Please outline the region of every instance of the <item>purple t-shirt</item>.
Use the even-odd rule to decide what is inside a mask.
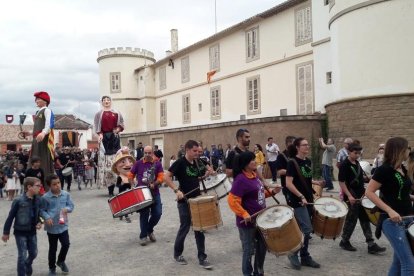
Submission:
[[[265,196],[263,184],[262,184],[257,176],[254,178],[247,178],[243,173],[238,175],[237,175],[233,182],[232,187],[230,192],[234,195],[242,199],[241,203],[243,208],[251,215],[265,208],[266,208]],[[236,223],[238,227],[249,228],[254,227],[254,223],[248,223],[247,225],[239,222],[244,219],[236,215]]]
[[[163,169],[161,163],[157,161],[153,162],[143,162],[143,160],[138,160],[131,169],[131,173],[132,173],[137,176],[136,177],[138,183],[137,186],[145,186],[149,187],[149,182],[152,178],[154,182],[155,180],[156,182],[157,177],[160,172],[163,173]],[[156,195],[160,194],[158,185],[156,185],[153,191],[154,195]]]

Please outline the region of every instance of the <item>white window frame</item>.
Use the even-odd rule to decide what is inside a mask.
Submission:
[[[220,45],[218,44],[212,45],[214,46],[209,47],[209,55],[210,71],[213,70],[219,71],[220,69]]]
[[[297,114],[302,115],[313,114],[315,107],[314,82],[313,69],[313,62],[311,61],[296,65],[296,73],[297,95]]]
[[[295,47],[299,46],[312,42],[312,13],[311,2],[309,2],[295,9]]]
[[[160,126],[163,127],[167,126],[167,100],[161,100],[160,103]]]
[[[111,72],[110,75],[110,92],[113,93],[121,93],[121,72]]]
[[[246,53],[246,62],[248,62],[256,60],[260,58],[260,41],[259,30],[259,26],[257,26],[250,29],[245,32]]]
[[[191,122],[191,103],[190,94],[186,94],[182,96],[182,108],[183,120],[183,124],[186,124]]]
[[[159,75],[159,89],[161,90],[166,89],[167,85],[166,87],[166,66],[161,66],[163,67],[160,67],[158,71]]]
[[[212,87],[210,90],[210,116],[211,120],[216,120],[221,118],[221,87],[219,86],[215,86],[217,87]]]
[[[190,81],[190,63],[189,56],[188,56],[181,58],[181,79],[182,83],[185,83]]]
[[[258,75],[247,78],[246,82],[247,108],[247,114],[250,115],[260,114],[261,112],[261,106],[260,79],[260,75]]]

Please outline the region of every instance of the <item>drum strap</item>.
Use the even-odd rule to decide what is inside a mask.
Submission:
[[[207,193],[207,190],[203,179],[201,176],[201,181],[204,193],[208,194]],[[198,173],[199,177],[200,175],[200,170],[199,166],[198,161],[196,158],[194,161],[197,167]]]
[[[298,174],[300,180],[304,186],[306,190],[312,194],[316,193],[315,192],[315,190],[314,192],[312,188],[312,191],[310,191],[308,186],[306,185],[306,181],[301,172],[299,166],[297,162],[294,158],[291,158],[290,161],[294,164]]]

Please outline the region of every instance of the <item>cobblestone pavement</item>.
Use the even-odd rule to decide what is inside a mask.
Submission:
[[[186,239],[184,255],[189,263],[185,266],[174,263],[173,257],[173,245],[179,223],[174,193],[169,188],[161,187],[161,193],[163,204],[163,215],[155,231],[157,242],[149,244],[144,247],[139,245],[139,215],[135,213],[131,216],[132,220],[130,224],[118,219],[113,219],[107,203],[106,189],[97,190],[94,186],[93,190],[72,191],[73,200],[76,206],[74,211],[69,218],[70,222],[69,231],[71,243],[67,259],[67,264],[70,270],[70,275],[225,275],[241,275],[241,262],[242,252],[234,217],[229,208],[225,199],[220,200],[220,205],[223,222],[223,226],[217,229],[206,232],[206,252],[210,261],[215,266],[212,271],[204,270],[198,266],[194,235],[191,230]],[[310,251],[314,259],[320,263],[322,267],[318,269],[303,267],[301,271],[291,270],[286,256],[277,257],[268,253],[265,262],[265,275],[386,275],[392,259],[392,250],[384,236],[378,241],[379,245],[388,247],[386,253],[380,256],[375,256],[367,254],[367,246],[360,227],[358,223],[351,241],[358,250],[357,252],[347,252],[338,247],[339,240],[322,240],[314,235],[310,245]],[[12,236],[7,244],[0,244],[1,275],[16,275],[17,252],[14,237]],[[48,242],[44,229],[38,231],[38,242],[39,254],[33,265],[34,275],[48,275],[47,258]],[[1,198],[0,203],[0,222],[2,226],[10,208],[10,202]],[[274,205],[273,198],[267,198],[267,206]],[[284,201],[280,193],[277,197],[283,203]],[[332,195],[339,196],[336,191]]]

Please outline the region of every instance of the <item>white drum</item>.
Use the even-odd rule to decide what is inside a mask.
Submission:
[[[73,175],[72,174],[73,170],[72,167],[66,167],[66,168],[62,170],[62,175],[67,176]]]
[[[365,174],[369,177],[371,177],[371,168],[372,170],[371,164],[367,161],[360,161],[359,163]]]
[[[230,191],[232,186],[230,182],[226,176],[226,174],[217,174],[216,176],[212,176],[206,179],[204,182],[205,185],[207,190],[207,194],[212,195],[216,195],[218,199],[220,199],[226,196]],[[200,184],[200,188],[203,193],[203,188],[201,182]]]

